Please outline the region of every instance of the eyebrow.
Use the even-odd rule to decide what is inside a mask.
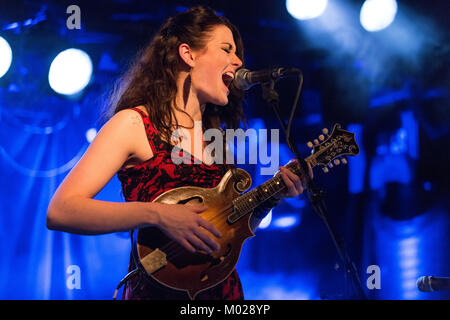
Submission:
[[[228,45],[230,50],[234,49],[233,48],[233,45],[230,43],[226,42],[222,42],[222,44],[227,44]]]

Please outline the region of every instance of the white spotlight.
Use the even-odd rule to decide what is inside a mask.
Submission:
[[[49,75],[49,83],[52,89],[58,93],[66,95],[72,95],[84,89],[89,82],[92,74],[92,68],[93,70],[92,62],[88,54],[81,50],[72,48],[63,51],[57,55],[50,66]]]
[[[273,223],[275,227],[282,228],[287,228],[295,226],[300,223],[298,216],[294,215],[288,215],[280,217],[276,219],[275,219]]]
[[[360,21],[362,26],[368,31],[372,32],[379,31],[389,26],[393,21],[396,15],[397,11],[397,2],[394,0],[366,0],[363,4],[361,8],[360,15]]]
[[[93,141],[97,134],[97,130],[95,128],[91,128],[86,131],[86,139],[90,144]]]
[[[257,227],[260,229],[265,229],[265,228],[269,227],[270,224],[272,219],[272,210],[270,210],[270,212],[262,220],[259,226]]]
[[[327,5],[328,0],[286,0],[286,6],[287,10],[290,14],[292,16],[297,19],[302,20],[312,19],[317,17],[321,15],[324,11]]]
[[[0,37],[0,79],[9,69],[11,64],[12,58],[12,51],[10,46],[8,42],[2,37]]]

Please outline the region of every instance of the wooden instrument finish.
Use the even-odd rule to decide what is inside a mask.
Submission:
[[[250,191],[243,193],[251,187],[251,177],[247,172],[241,169],[236,169],[233,175],[231,170],[226,173],[219,184],[214,188],[204,188],[187,186],[170,190],[157,197],[154,202],[169,204],[204,204],[208,207],[207,211],[202,212],[201,216],[215,225],[222,234],[222,238],[214,238],[220,243],[220,249],[209,254],[202,251],[191,253],[156,227],[151,227],[133,230],[132,237],[133,241],[132,252],[136,263],[143,273],[165,286],[173,289],[186,291],[192,300],[199,292],[214,286],[226,279],[234,269],[238,261],[243,243],[249,238],[255,236],[250,227],[251,212],[260,204],[285,188],[282,178],[278,175]],[[344,155],[349,155],[353,156],[359,154],[359,148],[355,142],[353,133],[341,129],[340,125],[335,125],[332,133],[326,140],[322,134],[319,138],[323,143],[316,143],[311,156],[305,159],[312,167],[320,164],[324,169],[331,165],[331,161]],[[287,166],[290,170],[301,176],[303,171],[300,164]]]

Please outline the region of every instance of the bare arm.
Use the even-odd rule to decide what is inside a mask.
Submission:
[[[127,160],[137,150],[140,139],[145,136],[145,130],[142,123],[135,117],[139,115],[133,110],[124,110],[115,115],[100,131],[86,152],[77,164],[71,171],[59,187],[51,200],[47,214],[47,226],[51,229],[83,234],[100,234],[128,230],[146,225],[156,224],[155,206],[142,203],[114,203],[92,199],[108,182]]]
[[[203,219],[198,213],[207,209],[203,206],[181,205],[173,205],[143,202],[110,202],[93,199],[130,157],[142,152],[142,146],[145,146],[146,158],[151,158],[154,154],[148,155],[149,146],[143,123],[138,114],[132,110],[122,110],[104,125],[84,155],[63,181],[52,198],[47,211],[47,228],[80,234],[102,234],[121,231],[126,231],[147,226],[154,226],[158,227],[189,250],[201,249],[209,252],[219,247],[218,243],[210,235],[220,237],[220,232],[209,222]]]

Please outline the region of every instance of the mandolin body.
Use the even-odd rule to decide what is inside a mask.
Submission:
[[[204,219],[213,223],[222,234],[222,238],[216,238],[210,234],[220,245],[220,249],[209,254],[202,251],[195,253],[191,253],[156,227],[137,229],[133,231],[133,255],[136,263],[143,273],[169,288],[186,291],[192,300],[199,292],[214,286],[226,279],[233,271],[238,261],[243,243],[247,239],[254,236],[249,223],[251,215],[247,214],[232,224],[228,221],[228,217],[234,210],[232,203],[241,193],[249,188],[251,184],[251,177],[247,172],[241,169],[236,169],[233,177],[231,170],[226,173],[219,184],[215,188],[183,187],[170,190],[157,197],[153,202],[169,204],[204,204],[209,208],[200,214]]]

